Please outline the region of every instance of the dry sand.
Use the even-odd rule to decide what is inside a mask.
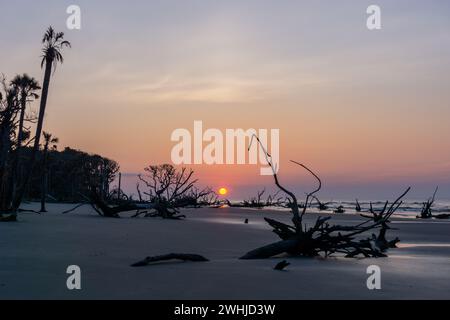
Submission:
[[[99,217],[91,208],[85,206],[70,214],[61,214],[69,205],[48,204],[49,213],[41,215],[29,213],[21,214],[19,223],[0,223],[0,299],[365,299],[450,299],[450,221],[417,221],[413,219],[394,219],[393,226],[400,229],[389,234],[401,237],[403,247],[390,251],[390,258],[378,259],[356,259],[334,258],[322,259],[286,258],[291,264],[284,273],[271,269],[281,258],[253,261],[242,261],[237,259],[249,250],[278,240],[263,220],[264,216],[289,221],[290,213],[239,209],[200,209],[183,211],[189,217],[184,221],[174,221],[155,219],[107,219]],[[131,268],[130,264],[150,255],[173,253],[199,253],[212,261],[204,263],[163,263],[141,268]],[[80,265],[82,272],[82,291],[69,291],[66,287],[66,268],[70,265]],[[382,271],[382,289],[374,291],[366,289],[367,267],[374,264],[380,266]],[[357,216],[336,215],[333,221],[340,223],[354,223],[360,220]],[[311,223],[316,217],[312,215],[306,219]],[[28,208],[38,208],[31,203]],[[243,224],[248,217],[250,224]]]

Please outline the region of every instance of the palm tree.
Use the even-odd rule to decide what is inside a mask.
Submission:
[[[42,168],[41,192],[41,208],[40,212],[47,212],[45,206],[45,202],[47,194],[48,178],[48,152],[50,144],[53,144],[52,149],[54,150],[57,148],[56,145],[59,141],[59,139],[51,136],[53,135],[44,131],[43,133],[44,139],[43,157]]]
[[[47,101],[48,93],[52,71],[52,69],[56,69],[57,63],[63,63],[64,60],[61,52],[64,47],[71,47],[70,42],[64,40],[64,32],[55,32],[53,28],[50,26],[44,35],[42,42],[44,46],[42,50],[43,53],[42,57],[41,68],[45,67],[44,78],[41,96],[39,112],[34,143],[25,177],[26,177],[16,194],[13,200],[12,207],[12,211],[15,213],[20,206],[24,193],[32,172],[36,157],[37,152],[39,151],[40,139],[42,131],[45,112]]]
[[[27,103],[33,100],[39,98],[39,95],[34,92],[41,89],[37,80],[33,78],[26,74],[22,75],[18,75],[11,81],[11,85],[19,92],[20,96],[20,112],[19,119],[17,140],[16,147],[16,153],[13,162],[13,166],[12,171],[13,177],[12,181],[13,185],[13,198],[17,187],[18,170],[20,163],[22,143],[25,139],[24,132],[24,126],[26,107]]]
[[[20,148],[23,140],[23,127],[25,116],[26,106],[27,102],[30,102],[30,99],[36,99],[40,96],[34,92],[41,89],[38,82],[35,78],[31,77],[26,74],[22,75],[18,75],[11,81],[11,85],[17,89],[20,95],[20,109],[19,128],[18,135],[17,148]]]
[[[9,186],[11,175],[9,168],[10,155],[12,150],[13,142],[16,126],[16,119],[19,111],[18,100],[18,93],[16,88],[8,85],[4,79],[0,79],[0,88],[4,92],[4,96],[0,90],[0,210],[4,211],[9,208],[11,201],[11,189]]]

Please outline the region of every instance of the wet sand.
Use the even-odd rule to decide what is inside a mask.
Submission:
[[[392,227],[400,229],[390,231],[389,237],[399,237],[402,241],[399,249],[390,250],[388,258],[379,259],[311,258],[277,258],[253,261],[237,260],[248,251],[279,239],[264,222],[263,216],[288,222],[291,214],[264,210],[249,210],[236,208],[184,210],[188,218],[184,221],[173,221],[157,219],[102,219],[88,205],[66,215],[60,213],[73,205],[48,204],[49,213],[41,215],[30,213],[21,214],[19,223],[0,223],[0,299],[450,299],[450,221],[421,221],[403,218],[393,219]],[[151,255],[173,253],[199,253],[211,260],[204,263],[163,263],[141,268],[131,268],[131,264]],[[378,265],[382,272],[382,290],[367,290],[367,269],[371,265]],[[66,286],[68,265],[78,265],[81,269],[81,290],[69,291]],[[361,221],[360,217],[349,215],[334,215],[333,220],[340,224],[351,224]],[[283,272],[273,270],[274,265],[283,259],[287,260],[292,264]],[[312,224],[318,215],[312,213],[305,220]],[[38,205],[29,204],[30,209]],[[249,225],[243,222],[249,218]]]

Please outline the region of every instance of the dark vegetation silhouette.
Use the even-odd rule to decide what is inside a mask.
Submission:
[[[345,208],[343,207],[345,206],[339,205],[334,211],[334,213],[338,214],[342,214],[346,212]]]
[[[263,197],[266,192],[266,188],[262,190],[257,192],[256,196],[250,198],[238,203],[232,203],[229,199],[225,199],[222,203],[230,207],[252,208],[261,209],[268,207],[281,207],[285,206],[283,197],[279,197],[279,192],[273,194],[269,194],[264,201]]]
[[[64,62],[62,50],[71,46],[69,42],[64,39],[64,33],[56,31],[50,26],[45,33],[42,42],[43,46],[41,66],[44,70],[42,89],[37,80],[26,74],[18,75],[9,83],[3,75],[1,79],[0,102],[0,221],[16,221],[18,212],[26,211],[19,208],[24,200],[41,200],[41,212],[46,212],[46,200],[62,202],[77,202],[85,198],[84,194],[90,194],[92,187],[103,198],[108,198],[110,192],[109,187],[119,170],[119,166],[115,161],[99,156],[68,148],[61,152],[56,149],[56,144],[58,140],[48,133],[43,132],[47,101],[52,75],[56,70],[57,65]],[[40,97],[40,102],[37,114],[32,111],[30,104]],[[41,135],[45,141],[41,143]],[[35,128],[34,135],[31,128]]]
[[[38,117],[34,139],[34,145],[32,149],[31,155],[29,160],[25,167],[25,178],[19,186],[12,200],[11,210],[14,214],[18,210],[24,196],[29,179],[31,177],[37,154],[39,150],[41,135],[43,128],[46,107],[52,71],[56,70],[57,63],[63,63],[62,50],[66,47],[71,47],[70,42],[64,40],[64,32],[55,32],[53,28],[49,27],[42,40],[43,45],[41,66],[45,69],[44,74],[44,78],[40,100],[40,104]]]
[[[71,46],[69,42],[64,40],[64,33],[58,33],[50,26],[42,39],[43,46],[41,67],[45,69],[42,89],[35,79],[25,74],[16,76],[9,84],[4,76],[1,80],[2,86],[0,94],[0,221],[17,221],[17,214],[24,197],[30,190],[30,180],[34,178],[33,170],[39,158],[46,159],[42,155],[40,142],[44,124],[44,120],[51,77],[52,73],[55,69],[57,64],[63,62],[62,49]],[[27,112],[28,103],[40,98],[39,111],[37,117],[31,112]],[[31,136],[31,127],[35,123],[35,135]],[[41,189],[44,185],[43,177],[41,177]],[[41,89],[40,97],[36,92]],[[33,143],[33,148],[28,146]],[[40,191],[45,194],[45,189]]]
[[[422,203],[422,209],[420,215],[416,218],[421,219],[431,219],[433,218],[438,219],[448,219],[450,218],[450,214],[443,214],[433,215],[433,208],[438,190],[440,189],[437,186],[432,196],[427,201]]]
[[[328,210],[330,205],[333,202],[329,202],[325,203],[320,201],[317,196],[312,197],[316,200],[318,207],[319,211],[324,211]]]
[[[59,202],[72,203],[85,201],[86,197],[93,187],[104,199],[112,198],[115,191],[110,191],[110,186],[116,178],[118,172],[120,167],[117,162],[95,154],[89,154],[85,152],[73,149],[67,147],[61,151],[55,149],[55,145],[49,147],[47,152],[44,152],[44,148],[41,148],[36,157],[36,167],[41,170],[34,170],[28,184],[25,194],[25,199],[30,200],[42,200],[42,183],[45,177],[45,199],[54,202]],[[22,152],[22,162],[28,162],[31,152],[31,148],[24,148]],[[24,179],[24,170],[20,170],[18,178],[20,180]]]
[[[120,213],[124,212],[135,211],[131,218],[146,217],[159,217],[165,219],[180,219],[185,218],[185,215],[180,215],[180,208],[192,207],[197,208],[203,206],[213,206],[218,204],[218,197],[214,191],[209,187],[201,189],[196,186],[198,180],[194,178],[194,172],[192,169],[182,168],[178,169],[168,163],[161,165],[152,165],[144,169],[146,173],[138,176],[140,182],[145,185],[146,191],[142,192],[140,188],[140,184],[137,185],[139,200],[126,197],[117,203],[110,204],[92,188],[89,198],[89,202],[95,210],[100,216],[114,218],[120,218]],[[123,194],[119,189],[118,193]],[[113,196],[112,199],[117,198]]]
[[[37,119],[33,115],[26,117],[27,104],[30,103],[39,98],[39,95],[35,92],[41,89],[37,80],[25,74],[16,76],[12,81],[11,85],[17,88],[17,92],[20,105],[18,129],[18,133],[16,139],[16,147],[12,162],[12,176],[10,180],[13,185],[8,188],[12,190],[12,198],[14,198],[18,187],[18,171],[21,166],[22,157],[21,157],[23,145],[30,136],[30,129],[24,125],[27,123],[33,123]]]
[[[360,204],[358,199],[356,199],[355,211],[358,212],[362,212],[362,208]]]

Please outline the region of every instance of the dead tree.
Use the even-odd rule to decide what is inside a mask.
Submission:
[[[199,208],[205,206],[210,206],[218,204],[218,196],[215,191],[208,187],[201,189],[195,186],[193,186],[186,194],[181,197],[175,202],[175,206],[186,207],[190,206],[195,208]]]
[[[205,189],[197,194],[196,197],[197,201],[200,206],[215,206],[219,204],[219,197],[217,193],[210,188],[209,187]]]
[[[433,215],[432,213],[432,209],[434,205],[435,199],[438,189],[438,187],[436,187],[435,191],[432,197],[427,200],[427,202],[424,202],[423,205],[420,216],[416,217],[422,219],[428,219],[432,218],[439,219],[448,219],[450,218],[450,214],[441,214]]]
[[[92,207],[100,216],[108,218],[120,218],[119,213],[124,212],[131,211],[140,210],[144,209],[144,207],[135,203],[125,203],[120,205],[114,206],[109,206],[99,194],[93,189],[89,198],[90,203]]]
[[[418,218],[425,219],[429,219],[433,217],[432,211],[432,207],[433,207],[435,201],[435,197],[437,193],[438,189],[438,187],[437,186],[432,197],[427,200],[427,202],[424,202],[423,205],[420,216],[416,217]]]
[[[145,176],[139,175],[139,180],[145,184],[148,188],[148,192],[141,192],[139,182],[136,186],[139,198],[139,202],[127,197],[122,191],[120,201],[115,197],[111,197],[115,200],[114,206],[108,204],[106,200],[97,192],[95,187],[90,188],[93,190],[89,198],[89,202],[97,213],[104,217],[119,218],[121,212],[131,211],[135,211],[131,218],[144,217],[160,217],[166,219],[174,219],[178,220],[187,217],[184,215],[180,215],[180,208],[191,207],[198,207],[204,205],[208,205],[217,202],[217,196],[211,188],[198,189],[194,184],[198,181],[193,179],[194,171],[183,168],[179,170],[175,169],[172,165],[166,164],[165,165],[151,166],[145,169],[147,173]],[[148,201],[143,201],[143,195],[148,196]]]
[[[384,206],[381,210],[377,212],[373,207],[372,203],[370,203],[370,207],[369,212],[371,215],[362,214],[360,215],[361,217],[373,219],[375,222],[382,221],[385,217],[387,213],[386,212],[387,208],[388,209],[389,202],[387,201],[386,201]],[[400,205],[399,206],[403,203],[402,202],[398,204]]]
[[[357,198],[356,201],[356,209],[355,207],[356,212],[361,212],[362,210],[361,206]]]
[[[145,184],[150,190],[144,194],[149,196],[151,205],[148,210],[140,210],[132,217],[137,217],[141,216],[148,217],[161,217],[165,219],[180,219],[186,217],[180,214],[179,208],[189,206],[197,203],[201,199],[208,196],[212,192],[210,188],[199,190],[195,186],[198,180],[193,179],[194,171],[190,169],[184,168],[177,170],[174,166],[167,164],[162,165],[152,166],[145,168],[146,176],[139,175],[139,180]]]
[[[256,196],[250,198],[239,203],[232,203],[226,198],[225,202],[229,207],[248,208],[253,208],[262,209],[266,207],[277,206],[281,206],[285,207],[286,205],[283,200],[283,197],[279,197],[280,190],[274,194],[269,194],[264,202],[263,197],[266,192],[265,188],[262,190],[257,192]]]
[[[257,191],[257,193],[256,197],[253,197],[247,200],[244,200],[243,205],[243,207],[256,208],[262,209],[265,205],[263,201],[262,202],[262,197],[265,193],[266,191],[265,187],[263,190],[259,191]]]
[[[265,204],[267,207],[272,206],[282,206],[283,202],[283,198],[278,196],[281,191],[277,191],[274,195],[271,194],[267,197],[266,204]]]
[[[334,213],[339,214],[344,214],[346,211],[344,207],[344,206],[341,205],[337,207],[334,211]]]
[[[319,200],[318,197],[314,196],[313,198],[316,200],[318,207],[319,211],[325,211],[329,209],[329,205],[333,202],[330,202],[324,203]]]
[[[385,253],[389,248],[394,247],[398,240],[388,241],[385,236],[388,229],[388,220],[401,204],[401,199],[409,192],[410,187],[398,198],[394,201],[383,215],[382,220],[376,221],[372,218],[354,226],[329,225],[330,217],[319,217],[314,226],[309,227],[302,221],[308,205],[315,194],[321,190],[322,183],[320,178],[306,166],[294,161],[292,163],[297,164],[312,174],[318,182],[318,187],[313,191],[307,194],[304,208],[300,212],[296,195],[281,185],[271,157],[257,136],[253,136],[258,142],[265,154],[267,163],[272,167],[275,184],[290,197],[293,226],[271,219],[265,218],[266,222],[273,228],[273,232],[279,236],[281,241],[253,250],[244,255],[241,259],[261,259],[273,257],[284,253],[296,256],[303,256],[312,257],[321,255],[328,256],[337,253],[343,254],[347,257],[355,257],[361,255],[365,257],[386,257]],[[379,230],[378,235],[373,234],[367,238],[357,239],[356,237],[370,231],[374,232]]]

